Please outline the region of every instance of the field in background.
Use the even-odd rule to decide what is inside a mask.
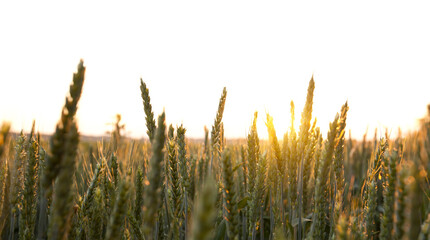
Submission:
[[[293,102],[289,103],[293,124],[295,118],[301,118],[300,125],[292,127],[278,140],[272,116],[266,114],[266,125],[270,140],[259,140],[256,124],[258,112],[254,117],[248,136],[242,140],[225,140],[222,119],[228,91],[223,90],[211,129],[205,129],[203,140],[191,140],[186,137],[186,126],[165,126],[166,112],[154,114],[150,101],[149,90],[142,80],[141,89],[148,140],[132,140],[122,136],[123,127],[119,115],[109,138],[103,140],[79,137],[75,116],[84,81],[85,67],[81,61],[75,74],[54,134],[42,137],[33,130],[29,133],[9,134],[9,124],[2,124],[0,135],[0,231],[2,239],[430,239],[429,171],[430,167],[430,114],[421,120],[421,128],[416,132],[394,139],[363,136],[359,141],[346,137],[345,130],[347,123],[348,103],[339,104],[339,113],[332,113],[333,120],[327,133],[322,133],[312,115],[314,80],[310,79],[305,107],[302,112],[295,110]]]

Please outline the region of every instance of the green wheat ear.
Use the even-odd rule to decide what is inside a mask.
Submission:
[[[87,215],[92,201],[93,201],[94,196],[94,192],[97,186],[98,181],[99,183],[99,178],[101,174],[102,169],[100,164],[97,164],[93,177],[87,190],[84,196],[81,206],[82,212],[83,210],[84,215]]]
[[[326,209],[328,205],[328,199],[326,199],[326,195],[328,190],[329,170],[331,162],[332,164],[333,155],[335,144],[335,138],[337,134],[337,127],[339,115],[337,113],[334,121],[330,125],[330,129],[327,135],[327,139],[325,144],[324,155],[319,164],[318,174],[318,178],[316,179],[315,194],[315,208],[312,226],[313,233],[312,234],[314,239],[324,239],[328,238],[329,233],[326,231],[327,227],[326,217]]]
[[[146,117],[146,125],[148,130],[146,130],[151,143],[155,136],[156,126],[154,115],[152,111],[152,106],[150,102],[150,100],[149,91],[146,85],[146,83],[144,83],[142,79],[140,79],[141,83],[140,90],[141,88],[141,95],[143,102],[144,110]]]
[[[234,239],[237,235],[239,231],[238,217],[238,213],[236,201],[236,194],[234,184],[234,171],[233,173],[231,154],[230,150],[226,150],[223,154],[222,160],[223,176],[223,184],[224,204],[225,214],[224,216],[227,222],[227,232],[230,239]]]
[[[142,218],[142,212],[144,188],[143,184],[144,182],[143,172],[141,168],[142,167],[139,167],[135,176],[135,200],[133,216],[136,221],[140,221]]]
[[[131,213],[127,213],[127,218],[130,225],[130,228],[133,235],[134,239],[139,240],[143,240],[145,239],[142,231],[140,227],[140,222],[137,221]]]
[[[310,197],[311,198],[310,194],[311,190],[310,187],[309,182],[311,178],[311,173],[312,167],[315,163],[314,158],[317,151],[318,141],[319,135],[319,131],[316,127],[316,118],[313,122],[310,132],[310,141],[305,150],[303,173],[302,187],[303,191],[303,212],[304,214],[308,213],[309,208],[308,207],[308,206],[311,201]],[[287,137],[283,138],[287,140]]]
[[[186,148],[185,137],[186,129],[181,125],[177,130],[177,135],[178,155],[178,161],[180,172],[180,176],[182,188],[183,188],[187,191],[187,195],[190,196],[190,186],[189,167],[188,160],[186,156],[187,153]]]
[[[157,217],[158,210],[160,206],[161,202],[161,189],[163,181],[163,170],[164,154],[163,150],[165,143],[166,136],[165,113],[163,112],[158,118],[158,126],[156,130],[154,139],[152,143],[152,156],[150,162],[150,168],[148,174],[148,184],[145,188],[144,207],[144,233],[152,240],[153,227],[154,228]]]
[[[257,164],[260,150],[259,143],[259,139],[256,126],[258,114],[256,111],[254,114],[254,118],[247,140],[247,155],[248,159],[249,185],[249,191],[253,191],[256,179],[257,169]]]
[[[79,140],[79,136],[76,125],[74,123],[66,136],[67,140],[67,146],[61,166],[61,171],[59,172],[58,179],[55,185],[50,221],[49,234],[49,239],[66,239],[70,226],[70,220],[73,209],[73,179],[75,167],[75,161]]]
[[[223,91],[221,97],[219,101],[219,104],[216,116],[214,121],[214,125],[212,126],[211,137],[211,144],[213,152],[209,168],[211,172],[212,171],[212,167],[214,159],[215,159],[217,165],[221,154],[221,143],[222,139],[221,138],[221,126],[222,120],[225,104],[227,94],[227,90],[224,86]]]
[[[281,152],[279,144],[273,122],[273,117],[271,117],[268,113],[267,115],[267,122],[266,124],[268,131],[270,142],[274,155],[276,162],[278,171],[281,177],[282,175],[283,177],[285,165],[284,164],[285,161],[282,159]]]
[[[25,150],[26,137],[22,130],[20,134],[15,141],[15,147],[14,165],[10,173],[12,176],[10,188],[10,192],[11,216],[10,224],[15,227],[15,223],[19,221],[18,220],[21,209],[23,199],[22,194],[24,188],[23,184],[24,180],[24,169],[25,159],[27,155],[26,148]],[[15,231],[11,231],[10,236],[13,239]]]
[[[295,206],[297,206],[297,199],[298,193],[297,189],[298,161],[299,156],[297,135],[296,131],[294,127],[295,115],[295,106],[293,101],[291,101],[290,106],[291,122],[290,131],[288,134],[289,139],[288,140],[288,154],[287,158],[288,170],[288,174],[289,186],[288,191],[290,202],[290,208],[295,209],[299,209]]]
[[[306,153],[305,151],[309,144],[310,140],[310,124],[312,117],[313,94],[315,86],[313,75],[309,83],[307,94],[306,102],[302,113],[300,129],[298,143],[298,162],[299,166],[298,171],[297,187],[298,191],[298,219],[302,219],[303,203],[303,188],[306,184],[303,183],[304,175],[303,177],[306,157]],[[297,230],[298,234],[298,238],[301,239],[302,231],[302,221],[299,221]]]
[[[98,187],[93,190],[93,197],[89,207],[87,211],[89,213],[88,216],[89,226],[88,233],[88,238],[93,239],[97,240],[102,239],[103,235],[103,228],[105,221],[104,223],[103,208],[104,206],[102,190]]]
[[[344,186],[344,151],[345,133],[346,121],[348,108],[348,103],[346,102],[342,107],[341,111],[341,115],[339,120],[338,133],[337,137],[338,141],[336,146],[335,149],[334,166],[334,170],[336,178],[336,188],[338,192],[342,195],[343,194]]]
[[[176,152],[176,143],[172,137],[168,139],[168,150],[169,172],[169,177],[171,185],[171,195],[170,193],[171,200],[171,204],[172,212],[173,216],[178,216],[180,212],[182,195],[181,188],[180,183],[181,185],[181,180],[179,176],[178,164],[178,160]],[[173,221],[173,235],[174,239],[179,239],[179,221]]]
[[[311,126],[310,123],[312,118],[312,114],[313,98],[315,86],[315,82],[312,75],[311,81],[310,79],[309,84],[307,91],[307,94],[306,101],[301,117],[300,133],[299,138],[299,144],[300,152],[304,153],[303,152],[310,139],[309,136],[310,135],[309,130]]]
[[[117,188],[119,180],[119,165],[117,157],[114,153],[112,153],[110,159],[110,169],[112,174],[114,187]]]
[[[33,137],[34,135],[35,122],[33,120],[33,124],[30,136],[28,140],[28,156],[25,171],[24,184],[22,212],[21,213],[19,222],[20,224],[20,232],[19,234],[21,239],[31,239],[33,229],[34,229],[36,221],[36,211],[37,193],[36,195],[37,187],[37,180],[39,165],[39,142]]]
[[[378,216],[377,207],[377,195],[376,184],[374,180],[369,178],[370,182],[368,184],[368,193],[366,207],[365,223],[366,227],[366,232],[368,239],[372,239],[378,234],[375,220]]]
[[[389,162],[387,168],[388,172],[385,177],[387,179],[386,184],[384,190],[384,211],[381,223],[381,231],[379,236],[381,240],[389,239],[393,239],[394,220],[395,194],[397,175],[397,164],[399,157],[397,150],[394,150],[391,155],[387,156]],[[388,155],[388,153],[385,154]]]
[[[266,178],[267,158],[265,152],[260,158],[257,165],[258,169],[256,179],[256,184],[251,193],[251,200],[249,206],[250,227],[249,236],[255,236],[257,230],[255,226],[258,219],[258,214],[263,207],[264,203],[264,199],[263,198],[267,187],[266,184]]]
[[[402,166],[400,169],[397,179],[397,187],[396,191],[397,191],[395,202],[395,219],[396,217],[395,226],[395,235],[396,239],[401,239],[403,238],[405,233],[403,227],[406,218],[405,214],[406,206],[407,191],[406,182],[408,175],[407,169],[404,168],[404,165],[400,165]]]
[[[124,219],[126,215],[127,209],[127,205],[129,193],[129,183],[125,180],[124,179],[121,183],[119,190],[117,194],[115,204],[108,226],[106,233],[106,238],[104,239],[111,240],[115,240],[120,238],[121,234],[121,227],[124,223]]]
[[[57,182],[55,185],[49,228],[49,239],[66,239],[70,226],[70,218],[72,213],[73,193],[72,188],[75,169],[75,161],[79,140],[79,136],[77,126],[74,118],[77,110],[77,105],[81,95],[84,81],[85,68],[81,59],[78,70],[73,76],[73,82],[70,86],[69,96],[66,97],[66,101],[62,111],[60,122],[57,124],[55,134],[50,138],[51,154],[47,159],[43,177],[43,187],[45,188],[47,197],[52,195],[52,185],[54,180],[58,178]]]
[[[59,123],[57,124],[55,133],[50,140],[50,145],[51,153],[46,162],[46,168],[44,172],[42,185],[45,189],[48,196],[52,195],[52,183],[59,174],[65,157],[67,145],[69,144],[67,136],[74,124],[74,119],[77,109],[77,105],[81,95],[84,81],[85,69],[82,59],[78,66],[77,73],[73,73],[73,81],[70,87],[69,94],[66,98],[64,107],[63,107]]]

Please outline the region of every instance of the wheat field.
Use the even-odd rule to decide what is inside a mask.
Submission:
[[[257,120],[260,113],[255,113],[252,124],[243,140],[229,140],[224,137],[223,113],[227,98],[227,88],[223,89],[211,128],[202,130],[203,142],[187,138],[186,126],[165,126],[169,112],[153,113],[149,88],[143,80],[140,87],[148,140],[135,140],[123,137],[123,127],[119,114],[110,138],[96,141],[80,139],[79,128],[75,117],[85,78],[85,65],[80,61],[54,133],[46,138],[35,132],[34,122],[30,133],[12,134],[9,123],[1,124],[0,141],[0,231],[2,239],[137,239],[241,239],[430,239],[429,173],[430,169],[430,114],[421,120],[421,128],[417,131],[391,139],[387,134],[381,138],[364,136],[361,140],[352,139],[345,131],[348,121],[348,103],[339,103],[339,112],[334,114],[327,133],[322,133],[312,113],[315,84],[313,77],[309,82],[305,105],[300,116],[300,126],[291,125],[290,129],[278,140],[272,116],[266,113],[265,122],[269,136],[269,140],[260,140],[257,131]],[[290,106],[293,124],[299,112],[291,101]]]

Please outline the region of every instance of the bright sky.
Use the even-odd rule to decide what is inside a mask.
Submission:
[[[44,133],[52,133],[59,118],[62,106],[78,62],[82,58],[87,68],[85,84],[78,111],[79,129],[82,134],[102,134],[111,128],[107,123],[114,121],[116,112],[121,114],[129,136],[146,137],[145,119],[139,86],[141,78],[147,83],[156,117],[165,108],[167,121],[175,125],[183,123],[189,137],[204,137],[204,124],[210,129],[214,119],[222,89],[226,85],[228,93],[224,115],[226,137],[246,137],[255,110],[259,111],[259,134],[263,137],[268,136],[264,124],[266,111],[272,115],[279,137],[285,132],[290,124],[289,104],[292,99],[296,104],[296,117],[301,115],[308,83],[313,73],[316,84],[314,102],[314,115],[325,134],[329,122],[347,99],[350,106],[347,123],[354,137],[360,137],[368,126],[371,137],[374,129],[390,128],[395,134],[398,126],[411,130],[416,124],[416,119],[426,114],[426,106],[430,101],[430,13],[430,4],[425,1],[360,1],[352,3],[348,1],[197,1],[123,1],[119,4],[108,1],[0,1],[0,121],[11,121],[13,130],[30,129],[32,120],[36,119],[38,129]]]

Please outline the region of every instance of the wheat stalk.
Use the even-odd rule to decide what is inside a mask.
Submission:
[[[129,193],[129,185],[126,181],[122,181],[117,194],[114,208],[107,228],[105,240],[114,240],[118,239],[121,235],[121,227],[123,224],[124,218],[126,214],[127,206],[127,201]]]
[[[329,177],[329,167],[332,162],[333,155],[335,144],[335,138],[337,134],[337,127],[339,115],[337,113],[334,121],[330,125],[330,129],[327,135],[327,139],[325,144],[324,155],[319,164],[318,174],[318,178],[316,179],[315,194],[315,206],[314,217],[312,225],[312,234],[314,239],[325,239],[328,237],[328,233],[326,231],[327,222],[326,221],[326,211],[328,204],[326,197],[328,177]]]
[[[150,240],[153,238],[153,229],[155,225],[155,219],[157,219],[157,214],[161,203],[160,199],[161,195],[161,189],[163,181],[162,173],[164,158],[164,154],[163,150],[165,143],[166,134],[165,131],[166,127],[165,122],[165,113],[163,112],[158,118],[158,126],[155,133],[154,139],[152,142],[152,156],[150,162],[150,168],[148,174],[148,181],[149,185],[145,187],[144,210],[144,232]]]

